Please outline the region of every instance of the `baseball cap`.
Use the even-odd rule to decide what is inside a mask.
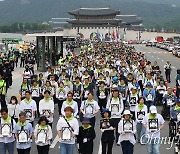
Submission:
[[[151,106],[150,108],[150,112],[153,113],[157,113],[157,108],[155,106]]]

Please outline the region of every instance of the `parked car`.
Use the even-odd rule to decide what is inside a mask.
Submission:
[[[167,48],[168,51],[171,52],[172,52],[175,46],[173,44],[169,44]]]
[[[180,57],[180,46],[175,46],[172,52],[173,54],[174,55],[178,57]]]

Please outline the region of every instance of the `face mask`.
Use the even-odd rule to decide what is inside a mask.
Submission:
[[[15,100],[11,100],[11,102],[13,105],[17,102]]]

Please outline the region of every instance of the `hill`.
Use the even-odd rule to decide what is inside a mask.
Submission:
[[[180,4],[179,0],[170,0],[178,7],[173,7],[169,4],[159,4],[164,2],[169,3],[169,0],[151,0],[151,2],[148,0],[90,0],[34,0],[4,0],[4,2],[0,2],[0,11],[1,17],[0,15],[1,24],[7,24],[15,22],[41,22],[48,21],[54,17],[69,17],[67,11],[81,7],[110,7],[120,9],[122,14],[136,14],[141,17],[144,21],[146,27],[168,24],[179,23],[180,21],[180,7],[177,5]]]

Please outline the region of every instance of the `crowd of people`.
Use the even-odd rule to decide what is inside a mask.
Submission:
[[[36,142],[38,154],[48,154],[50,146],[52,142],[53,136],[58,135],[60,144],[60,154],[73,154],[76,143],[79,154],[93,154],[93,142],[96,137],[95,127],[100,112],[101,119],[100,122],[102,154],[112,154],[114,143],[121,147],[123,154],[134,154],[134,144],[146,144],[148,154],[160,154],[160,143],[156,142],[156,138],[160,137],[160,133],[164,126],[165,120],[169,120],[172,127],[180,121],[180,71],[177,69],[176,86],[176,93],[172,87],[168,87],[168,82],[171,83],[170,74],[170,65],[169,61],[164,67],[167,81],[163,79],[163,72],[156,61],[152,63],[146,59],[145,55],[136,51],[134,47],[115,42],[108,43],[102,42],[90,42],[89,40],[80,42],[79,53],[69,52],[66,57],[60,57],[57,66],[48,66],[46,72],[37,74],[34,70],[34,66],[36,59],[32,51],[27,52],[25,64],[24,65],[22,52],[16,56],[21,58],[20,67],[26,67],[22,74],[23,78],[19,88],[20,102],[17,96],[12,96],[8,102],[6,96],[8,89],[12,84],[12,72],[17,65],[13,65],[19,60],[2,60],[0,64],[0,99],[1,103],[0,136],[0,150],[2,154],[6,154],[6,149],[10,154],[14,154],[14,146],[15,142],[18,154],[29,154],[31,150],[31,143]],[[59,121],[54,121],[54,114],[59,114]],[[160,115],[157,110],[157,106],[163,106]],[[55,104],[58,104],[58,113],[55,113]],[[56,126],[57,132],[53,132],[53,126]],[[171,137],[175,136],[172,131],[170,126]],[[147,142],[148,138],[151,138],[151,142]],[[10,55],[16,53],[9,51]],[[38,118],[38,124],[34,121]]]

